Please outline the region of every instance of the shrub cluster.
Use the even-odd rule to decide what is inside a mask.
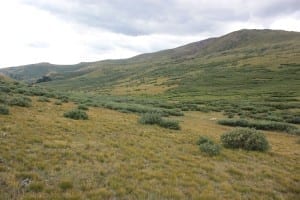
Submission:
[[[50,101],[47,97],[43,96],[40,96],[38,99],[39,102],[50,102]]]
[[[9,114],[9,108],[8,107],[4,105],[0,105],[0,114],[7,115]]]
[[[77,108],[80,110],[89,110],[89,109],[86,105],[82,104],[80,104],[80,106],[79,104]]]
[[[160,113],[146,113],[142,115],[142,116],[139,120],[140,123],[143,124],[148,124],[152,125],[156,124],[162,127],[175,130],[180,130],[179,122],[168,119],[163,119]]]
[[[17,96],[19,97],[15,97],[9,101],[10,106],[11,105],[23,107],[30,107],[31,105],[31,99],[27,97],[23,96]]]
[[[226,120],[221,120],[217,122],[222,125],[233,126],[245,127],[258,129],[259,130],[264,130],[283,131],[290,132],[293,130],[297,129],[298,128],[294,126],[287,123],[283,123],[271,121],[250,121],[243,119],[224,119]]]
[[[238,148],[247,150],[260,151],[267,151],[269,148],[269,144],[263,133],[254,129],[244,128],[239,128],[232,131],[226,133],[221,136],[221,141],[226,148],[230,148],[234,149]]]
[[[87,120],[88,118],[88,116],[86,112],[82,110],[76,109],[69,111],[65,113],[64,112],[64,117],[73,119],[78,120]]]
[[[206,137],[201,136],[197,142],[197,143],[199,146],[200,150],[210,156],[215,156],[220,154],[221,148],[218,144],[216,144],[210,139]]]

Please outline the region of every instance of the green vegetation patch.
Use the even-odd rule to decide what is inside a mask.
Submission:
[[[65,113],[64,112],[64,117],[69,118],[76,120],[87,120],[88,118],[88,116],[86,112],[82,110],[76,109],[69,111]]]
[[[269,144],[264,134],[261,132],[254,129],[244,128],[240,128],[226,133],[221,136],[221,140],[224,146],[224,147],[229,148],[236,149],[238,148],[246,150],[257,151],[267,151],[269,148]]]
[[[32,100],[28,97],[24,96],[19,96],[12,98],[9,102],[10,105],[24,107],[30,107],[31,105]]]
[[[238,127],[243,127],[254,128],[260,130],[267,130],[280,131],[284,131],[289,133],[293,133],[296,129],[297,131],[297,127],[287,123],[276,122],[272,121],[257,121],[241,119],[226,119],[218,121],[219,124],[224,125]]]
[[[9,108],[5,105],[0,105],[0,114],[4,115],[8,115],[9,113]]]
[[[50,102],[50,99],[46,98],[48,97],[42,96],[38,98],[38,101],[41,102]]]
[[[206,154],[210,156],[215,156],[220,154],[221,149],[220,145],[216,144],[210,139],[206,137],[202,136],[201,136],[197,142],[197,144],[198,144],[201,151]]]
[[[180,130],[180,126],[178,122],[179,121],[176,121],[168,119],[163,119],[160,113],[144,113],[139,120],[140,123],[142,124],[146,124],[155,125],[155,124],[165,128],[176,130]]]
[[[81,110],[89,110],[88,106],[84,105],[85,104],[80,104],[80,106],[79,104],[77,108]]]

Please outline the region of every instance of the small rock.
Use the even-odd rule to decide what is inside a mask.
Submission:
[[[20,186],[21,184],[22,189],[24,187],[26,187],[30,184],[31,180],[29,178],[25,178],[27,179],[22,180]]]

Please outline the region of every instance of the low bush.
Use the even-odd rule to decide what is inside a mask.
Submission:
[[[175,130],[180,130],[180,127],[178,122],[173,120],[167,119],[163,119],[160,113],[146,113],[142,115],[142,116],[139,120],[140,123],[143,124],[158,125],[164,128],[172,129]]]
[[[74,110],[69,111],[65,113],[64,112],[64,117],[73,119],[78,120],[87,120],[88,118],[88,117],[87,113],[83,111],[78,109],[74,109]]]
[[[30,107],[31,105],[31,99],[27,97],[23,96],[18,96],[20,97],[15,97],[10,100],[9,103],[10,105],[24,107]]]
[[[147,113],[143,114],[139,121],[140,123],[145,124],[160,124],[162,120],[162,118],[160,114],[158,113]]]
[[[0,105],[0,114],[4,115],[8,115],[9,113],[9,108],[8,107],[4,105]]]
[[[261,132],[254,129],[244,128],[240,128],[226,133],[221,136],[221,141],[226,148],[231,148],[233,149],[238,148],[247,150],[260,151],[267,151],[269,148],[269,144],[264,134]]]
[[[42,96],[38,98],[38,101],[41,102],[50,102],[50,101],[47,97],[43,96]]]
[[[287,123],[276,122],[272,121],[250,121],[243,119],[224,119],[226,120],[222,120],[218,121],[219,124],[224,125],[231,126],[235,126],[253,128],[260,130],[264,130],[283,131],[290,132],[298,128],[294,126]]]
[[[286,120],[286,122],[296,124],[300,124],[300,116],[293,116],[295,117],[290,117],[290,118]]]
[[[216,144],[210,139],[206,137],[201,136],[197,142],[197,143],[199,146],[200,150],[210,156],[215,156],[220,154],[221,149],[220,145]]]
[[[214,142],[210,139],[207,137],[201,136],[197,142],[198,146],[199,145],[206,143],[210,143],[213,144]]]
[[[159,124],[159,126],[170,129],[176,130],[180,130],[180,127],[178,121],[176,121],[168,119],[163,119]]]
[[[89,110],[89,109],[86,105],[82,104],[80,104],[80,106],[79,104],[77,108],[81,110]]]

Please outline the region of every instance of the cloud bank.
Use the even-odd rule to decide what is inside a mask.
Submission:
[[[170,48],[207,38],[221,35],[233,31],[245,28],[264,28],[300,31],[300,4],[299,0],[214,0],[127,0],[53,0],[12,0],[0,2],[0,24],[1,28],[0,43],[0,50],[1,56],[0,67],[5,67],[40,62],[49,62],[59,64],[72,64],[77,62],[130,57],[138,54]]]

